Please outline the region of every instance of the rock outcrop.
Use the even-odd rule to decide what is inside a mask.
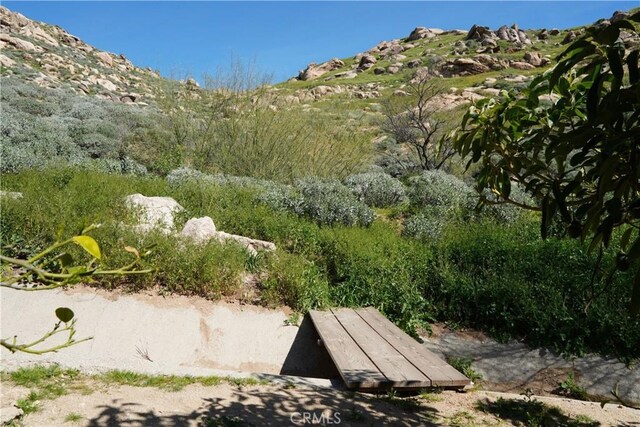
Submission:
[[[300,71],[297,78],[304,81],[315,79],[319,77],[328,72],[336,70],[344,66],[344,62],[337,58],[333,58],[332,60],[319,64],[314,63],[310,63],[305,69]]]
[[[357,68],[360,70],[365,70],[370,68],[374,66],[374,65],[377,61],[375,57],[372,55],[363,55],[360,59],[359,63]]]
[[[476,25],[472,26],[466,36],[466,40],[475,40],[484,46],[495,45],[497,40],[502,40],[510,42],[518,46],[525,46],[532,45],[532,42],[526,33],[518,28],[517,24],[515,24],[510,27],[504,25],[495,31],[490,30],[488,27]]]
[[[440,34],[444,33],[443,29],[434,28],[416,27],[404,41],[414,41],[427,38],[431,38],[435,37]]]

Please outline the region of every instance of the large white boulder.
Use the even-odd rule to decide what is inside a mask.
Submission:
[[[173,198],[167,197],[147,197],[141,194],[134,194],[126,197],[125,202],[129,208],[137,210],[140,213],[138,229],[144,232],[147,232],[155,228],[159,229],[166,232],[171,232],[174,228],[174,215],[184,209],[181,205],[176,202]]]

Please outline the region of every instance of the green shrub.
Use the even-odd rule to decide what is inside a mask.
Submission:
[[[447,223],[446,212],[441,212],[444,210],[437,207],[429,209],[423,209],[421,213],[407,218],[404,222],[403,235],[407,237],[411,237],[423,240],[428,242],[436,239],[440,237]]]
[[[2,190],[24,192],[22,200],[3,198],[0,231],[3,255],[24,257],[53,242],[61,228],[66,236],[92,223],[105,224],[94,233],[102,248],[105,265],[119,265],[130,255],[121,249],[126,245],[142,248],[155,243],[154,253],[146,262],[158,270],[151,275],[99,282],[100,286],[139,289],[158,285],[163,291],[217,297],[237,294],[242,285],[240,278],[247,270],[258,278],[263,301],[270,305],[287,304],[300,311],[325,306],[374,306],[410,333],[434,317],[491,333],[499,339],[518,338],[536,346],[547,346],[570,354],[591,350],[620,356],[626,360],[640,357],[640,323],[628,317],[626,310],[631,282],[629,274],[617,273],[610,286],[599,280],[590,285],[595,259],[579,242],[558,239],[540,240],[537,222],[525,217],[510,226],[495,224],[488,216],[479,222],[448,220],[446,203],[419,210],[426,220],[443,219],[444,225],[425,223],[422,229],[417,221],[413,234],[423,240],[401,237],[393,223],[375,220],[367,227],[318,224],[315,218],[285,209],[275,209],[257,201],[274,188],[289,188],[296,195],[319,205],[338,199],[339,209],[353,205],[356,213],[365,208],[346,187],[321,181],[321,190],[305,193],[299,189],[251,179],[220,177],[208,184],[188,179],[180,184],[155,177],[124,176],[77,168],[62,168],[3,175]],[[274,242],[278,252],[253,260],[241,247],[211,243],[201,246],[185,244],[159,234],[140,235],[124,225],[134,220],[123,204],[124,196],[136,193],[152,196],[171,196],[186,209],[176,220],[178,230],[189,217],[211,216],[219,230]],[[615,252],[604,253],[604,267],[615,258]],[[330,211],[319,218],[341,217]],[[425,238],[433,229],[439,238]],[[324,186],[330,187],[329,196],[323,196]],[[359,218],[355,213],[349,213],[346,218]],[[339,197],[330,192],[337,186]]]
[[[312,219],[320,224],[370,225],[375,216],[372,210],[355,198],[349,189],[337,181],[312,178],[306,178],[296,181],[296,186],[302,198],[299,204],[294,203],[296,211],[299,215],[303,215]]]
[[[485,222],[474,224],[462,224],[449,227],[434,249],[436,256],[430,274],[427,297],[433,304],[440,319],[454,321],[473,328],[487,331],[499,339],[520,338],[532,345],[550,347],[558,351],[573,354],[594,351],[615,354],[628,360],[639,357],[640,339],[640,320],[629,318],[627,311],[627,301],[632,281],[629,273],[617,273],[610,286],[600,279],[591,284],[596,255],[587,253],[586,248],[577,241],[560,239],[540,240],[537,221],[527,221],[511,228]],[[612,260],[615,252],[605,254],[605,265]],[[608,292],[602,292],[608,286]]]
[[[480,213],[482,217],[486,217],[491,218],[502,224],[513,224],[522,218],[526,211],[519,207],[509,203],[501,204],[492,204],[488,203],[481,207]],[[512,184],[511,197],[516,202],[526,205],[534,206],[535,204],[531,197],[526,193],[516,184]],[[488,191],[484,191],[483,196],[489,201],[495,201],[497,197]]]
[[[339,306],[374,306],[380,310],[407,331],[414,334],[418,325],[423,326],[432,314],[431,308],[424,296],[425,279],[431,255],[428,249],[414,242],[401,238],[391,226],[383,223],[374,223],[370,229],[340,227],[323,230],[322,257],[331,285],[332,301]]]
[[[420,175],[412,177],[408,180],[408,187],[407,194],[411,204],[417,210],[427,207],[436,206],[442,208],[446,208],[448,218],[468,217],[472,215],[477,198],[473,190],[469,187],[461,180],[454,176],[441,171],[425,171]]]
[[[285,304],[298,311],[305,312],[311,309],[321,308],[330,306],[330,289],[326,274],[314,264],[300,256],[293,255],[282,252],[278,252],[275,257],[271,258],[268,270],[269,274],[267,279],[262,284],[263,300],[271,304]]]
[[[370,172],[348,176],[345,180],[344,183],[360,201],[371,207],[385,207],[394,206],[404,202],[406,197],[404,187],[400,181],[385,173],[380,173]]]

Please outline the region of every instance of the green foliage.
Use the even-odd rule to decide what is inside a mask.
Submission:
[[[560,383],[558,388],[555,393],[575,399],[584,400],[588,400],[588,395],[586,389],[578,384],[575,377],[575,374],[572,370],[567,376],[565,380]]]
[[[408,218],[404,221],[403,236],[411,237],[426,241],[431,241],[440,237],[448,221],[446,216],[447,212],[443,209],[435,207],[437,208],[424,209],[418,214]]]
[[[269,305],[287,304],[302,313],[311,308],[337,306],[374,306],[411,334],[434,318],[484,330],[501,339],[514,338],[574,354],[590,350],[619,356],[629,361],[640,356],[640,325],[626,317],[623,301],[630,287],[630,272],[614,276],[615,293],[603,293],[605,283],[598,278],[590,285],[596,259],[578,241],[540,240],[534,219],[523,219],[511,225],[491,224],[489,219],[477,221],[447,221],[437,239],[408,239],[400,235],[394,220],[378,219],[367,227],[319,224],[287,210],[275,210],[257,201],[261,181],[226,177],[210,184],[187,180],[180,184],[149,177],[131,178],[73,169],[57,169],[3,176],[3,189],[23,191],[24,197],[18,200],[4,199],[0,231],[5,253],[26,241],[45,247],[56,240],[59,227],[75,231],[79,224],[98,221],[104,224],[92,234],[101,244],[102,263],[106,267],[122,265],[132,255],[121,250],[124,245],[142,248],[155,244],[154,251],[144,261],[156,270],[147,276],[114,278],[96,283],[101,287],[139,289],[158,287],[163,291],[217,298],[224,295],[237,295],[243,291],[242,277],[248,270],[256,280],[262,302]],[[134,218],[124,208],[123,198],[132,193],[174,197],[186,210],[176,221],[178,230],[188,217],[212,216],[219,230],[274,242],[279,250],[253,260],[238,246],[212,243],[196,247],[176,243],[175,238],[157,234],[142,236],[127,226]],[[69,249],[75,257],[89,256],[83,248],[77,245]],[[604,263],[616,257],[613,248],[603,253]],[[423,207],[419,212],[427,215],[429,210]]]
[[[412,206],[419,209],[422,207],[440,207],[446,209],[447,217],[468,217],[475,204],[475,198],[473,192],[463,181],[456,177],[441,171],[426,171],[421,174],[410,178],[408,181],[408,186],[407,195]]]
[[[14,384],[31,389],[29,393],[26,397],[19,399],[16,405],[27,414],[35,412],[39,410],[39,401],[46,399],[53,399],[68,394],[70,390],[74,388],[74,384],[79,375],[79,371],[72,369],[66,369],[62,368],[58,365],[40,365],[38,366],[21,368],[8,374],[9,378]]]
[[[262,284],[263,299],[267,302],[273,304],[286,304],[303,312],[313,309],[326,307],[330,306],[330,287],[326,276],[323,271],[311,262],[300,256],[292,255],[281,252],[272,259],[269,266],[269,276]]]
[[[624,303],[634,315],[640,314],[640,195],[639,191],[640,127],[640,50],[636,47],[627,50],[619,37],[622,30],[637,35],[640,12],[635,12],[630,18],[611,23],[607,21],[590,28],[558,57],[558,66],[536,78],[521,93],[509,92],[499,102],[493,99],[481,101],[470,109],[464,119],[462,132],[457,136],[456,145],[462,156],[470,156],[469,165],[478,162],[481,166],[477,181],[478,191],[488,188],[498,197],[497,202],[506,201],[529,209],[542,211],[541,232],[545,238],[555,216],[561,217],[569,236],[590,241],[590,249],[610,246],[614,230],[623,228],[624,232],[615,268],[635,271],[630,301]],[[536,200],[536,204],[520,203],[511,197],[512,182],[517,182]],[[548,108],[539,101],[540,96],[550,94],[558,99]]]
[[[369,172],[350,176],[345,179],[344,183],[360,201],[371,207],[385,207],[394,206],[404,202],[406,197],[404,187],[400,181],[384,173]]]
[[[65,240],[58,238],[52,245],[27,259],[21,259],[13,258],[0,254],[0,286],[16,290],[29,291],[35,291],[53,289],[63,286],[72,285],[81,281],[90,281],[94,278],[109,276],[122,276],[148,273],[152,270],[139,269],[139,264],[148,253],[140,254],[135,248],[129,247],[123,248],[134,255],[134,261],[130,260],[120,267],[111,270],[102,268],[100,264],[102,257],[99,245],[88,233],[100,226],[92,225],[82,230],[78,235]],[[75,332],[75,324],[74,313],[70,308],[60,307],[54,311],[58,321],[50,331],[44,334],[37,340],[25,343],[19,343],[16,336],[6,339],[0,339],[0,345],[13,353],[20,352],[35,354],[41,354],[56,351],[90,339],[86,338],[79,340],[74,339]],[[61,251],[73,243],[90,255],[90,260],[84,264],[77,262],[69,251]],[[36,348],[55,335],[69,333],[65,341],[54,346],[46,348]]]
[[[167,116],[168,129],[176,145],[183,148],[186,162],[203,171],[228,175],[245,176],[291,183],[296,179],[310,175],[328,178],[342,178],[362,168],[369,161],[370,146],[367,134],[356,127],[347,125],[343,121],[337,122],[328,114],[319,114],[288,108],[288,101],[265,85],[264,79],[239,63],[229,73],[216,78],[207,78],[206,89],[199,89],[187,84],[178,92],[169,89],[160,102]]]
[[[17,385],[29,388],[40,387],[44,385],[53,378],[69,378],[73,379],[79,375],[79,371],[72,369],[68,369],[62,368],[58,365],[53,364],[51,365],[39,365],[31,367],[23,367],[9,374],[9,378]]]
[[[482,375],[473,369],[473,360],[469,358],[459,357],[448,357],[447,361],[450,365],[460,372],[472,381],[476,382],[483,379]]]
[[[215,386],[225,382],[237,386],[265,384],[265,380],[259,380],[253,377],[241,378],[210,376],[203,377],[197,376],[154,375],[144,374],[130,371],[120,370],[113,370],[95,376],[94,378],[107,384],[127,385],[137,387],[151,387],[169,391],[179,391],[192,384],[201,384],[204,386]]]
[[[478,402],[477,407],[478,410],[491,414],[514,425],[524,425],[534,427],[598,427],[600,423],[584,416],[578,416],[574,418],[565,414],[558,408],[536,400],[522,400],[498,398],[495,402],[488,399]]]
[[[627,316],[624,303],[631,288],[631,272],[615,274],[611,288],[604,279],[594,278],[595,256],[588,253],[585,247],[576,241],[551,239],[540,240],[535,222],[529,220],[510,227],[487,223],[451,225],[434,249],[435,259],[430,274],[426,296],[436,311],[436,318],[445,321],[454,321],[466,326],[487,331],[498,339],[522,338],[531,345],[547,347],[568,354],[581,354],[587,351],[597,351],[615,354],[628,362],[640,356],[640,321]],[[606,260],[615,257],[615,249],[604,253]]]
[[[417,326],[423,326],[430,318],[432,308],[423,295],[424,289],[427,285],[425,279],[431,254],[428,249],[416,243],[401,238],[394,229],[383,223],[374,223],[370,230],[359,228],[337,228],[324,230],[322,244],[322,257],[331,285],[332,300],[336,306],[374,306],[389,317],[406,331],[415,335]]]
[[[83,416],[79,414],[74,412],[71,412],[65,416],[64,422],[77,422],[83,419],[84,418]]]
[[[359,202],[346,187],[336,181],[313,178],[304,178],[295,183],[301,197],[301,202],[297,205],[296,213],[306,216],[321,224],[369,225],[374,220],[374,213],[365,205]]]

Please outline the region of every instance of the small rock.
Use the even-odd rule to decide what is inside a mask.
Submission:
[[[562,44],[567,44],[573,42],[577,37],[577,36],[576,32],[572,31],[569,31],[566,35],[561,43]]]
[[[544,57],[543,58],[539,52],[526,52],[524,56],[524,60],[528,63],[536,67],[540,67],[549,64],[550,62],[549,58]]]
[[[109,80],[101,78],[100,78],[96,80],[97,84],[110,91],[116,91],[117,87],[114,83]]]
[[[255,255],[259,250],[272,251],[276,250],[276,247],[274,243],[260,240],[252,239],[247,237],[235,235],[220,231],[216,231],[214,236],[219,242],[224,243],[230,241],[236,242],[247,249],[251,254]]]
[[[487,72],[490,70],[487,66],[481,63],[469,58],[459,58],[454,61],[454,65],[460,68],[464,72],[471,74],[477,74]]]
[[[7,424],[23,415],[23,410],[14,406],[6,407],[0,409],[0,425],[3,425]]]
[[[615,11],[610,19],[609,18],[610,23],[614,23],[621,20],[629,18],[630,15],[628,13],[620,11]]]
[[[314,63],[310,63],[305,69],[300,71],[297,78],[304,81],[311,80],[319,77],[328,72],[336,70],[344,66],[344,62],[336,58],[334,58],[329,61],[319,64]]]
[[[377,61],[375,57],[371,55],[363,55],[360,60],[359,64],[357,68],[363,70],[370,68],[374,65]]]
[[[15,61],[8,57],[2,54],[0,54],[0,65],[7,68],[14,66],[16,64]]]
[[[213,221],[210,217],[205,216],[201,218],[193,218],[187,221],[181,233],[181,236],[187,238],[191,239],[198,243],[205,243],[212,239],[215,235],[217,230]]]
[[[109,66],[110,68],[113,64],[113,59],[109,53],[105,52],[99,52],[95,53],[96,58],[105,65]]]
[[[443,33],[443,30],[434,28],[416,27],[405,40],[408,41],[415,41],[421,39],[428,38],[432,38],[438,35]]]
[[[0,36],[0,40],[7,43],[12,46],[19,50],[28,51],[41,51],[42,49],[36,46],[32,43],[28,41],[21,39],[17,37],[12,37],[7,34],[3,33]]]
[[[4,197],[15,200],[20,199],[24,196],[23,195],[21,192],[17,192],[1,191],[0,189],[0,198],[4,198]]]
[[[387,73],[392,74],[397,74],[400,70],[402,68],[396,65],[391,65],[386,68]]]
[[[407,67],[410,68],[415,68],[421,65],[422,63],[423,62],[419,59],[414,59],[407,62]]]
[[[473,40],[480,41],[486,38],[491,38],[495,36],[494,34],[488,27],[476,25],[473,25],[466,35],[466,40]]]
[[[351,79],[357,77],[358,73],[354,70],[350,70],[350,71],[339,73],[338,73],[334,76],[337,78]]]
[[[373,73],[377,75],[384,74],[385,70],[385,69],[381,67],[377,67],[372,70],[375,72]]]
[[[536,69],[534,68],[536,67],[529,63],[520,61],[512,61],[510,64],[511,67],[516,69],[523,70],[529,70]]]

